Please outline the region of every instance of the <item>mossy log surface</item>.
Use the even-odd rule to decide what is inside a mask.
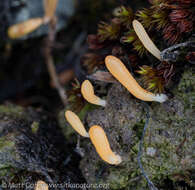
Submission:
[[[80,183],[84,181],[81,173],[78,169],[78,165],[79,161],[78,156],[74,153],[72,149],[67,146],[66,140],[58,127],[54,117],[40,110],[35,110],[30,108],[24,109],[14,105],[8,105],[4,106],[0,106],[0,185],[0,189],[21,189],[27,190],[34,189],[34,185],[38,180],[42,180],[49,184],[53,184],[55,185],[69,183]],[[61,189],[67,189],[63,185]]]
[[[194,152],[194,148],[193,144],[195,120],[194,116],[195,100],[195,81],[194,72],[191,67],[184,72],[178,85],[174,87],[173,92],[174,96],[166,102],[162,104],[156,103],[147,103],[150,108],[150,116],[149,125],[144,139],[142,161],[145,171],[153,183],[157,186],[159,190],[165,190],[193,189],[195,185],[193,182],[195,168],[195,164],[193,158]],[[82,148],[84,148],[86,153],[81,162],[80,167],[88,183],[98,183],[109,184],[110,189],[141,190],[148,189],[146,181],[142,176],[137,162],[138,148],[144,125],[146,118],[146,113],[145,104],[141,101],[135,98],[122,86],[114,84],[110,89],[107,96],[107,105],[105,109],[100,108],[88,113],[86,118],[88,126],[99,125],[103,127],[108,137],[113,151],[118,153],[122,157],[123,161],[119,166],[111,166],[100,159],[90,141],[83,140]]]

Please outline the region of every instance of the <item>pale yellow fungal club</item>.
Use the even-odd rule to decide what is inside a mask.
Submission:
[[[47,23],[54,17],[58,2],[58,0],[43,0],[44,6],[44,13],[45,11],[44,18],[44,23]]]
[[[160,51],[153,42],[148,35],[143,26],[138,20],[133,20],[133,24],[132,22],[134,30],[136,33],[138,37],[146,49],[153,55],[158,59],[161,60]]]
[[[12,39],[16,39],[24,36],[32,32],[42,25],[43,23],[43,18],[32,18],[34,19],[30,19],[21,23],[16,24],[9,27],[8,30],[8,36]]]
[[[89,102],[93,104],[99,105],[105,107],[106,105],[106,101],[100,98],[94,94],[94,89],[90,81],[88,80],[86,80],[82,83],[81,88],[81,92],[84,98]]]
[[[65,117],[66,119],[73,128],[74,130],[78,132],[81,136],[85,137],[89,137],[89,135],[81,121],[77,115],[73,112],[69,110],[68,109],[65,113]]]
[[[161,103],[167,100],[168,99],[166,95],[164,94],[154,94],[146,90],[141,87],[130,73],[126,67],[121,61],[121,60],[115,57],[110,55],[105,58],[105,63],[107,68],[112,75],[133,95],[139,99],[146,101],[156,101]]]
[[[97,152],[101,158],[103,160],[108,163],[113,165],[117,165],[121,163],[122,161],[121,157],[113,152],[110,147],[110,145],[106,135],[104,131],[100,126],[96,125],[95,125],[90,128],[89,133],[90,138]]]
[[[43,181],[39,180],[40,181],[37,181],[35,188],[35,190],[48,190],[49,189],[47,184]]]

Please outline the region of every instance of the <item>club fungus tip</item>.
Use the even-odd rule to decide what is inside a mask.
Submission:
[[[106,105],[106,101],[100,98],[94,94],[94,89],[90,81],[88,80],[86,80],[82,83],[81,88],[81,92],[84,98],[89,102],[93,104],[99,105],[105,107]]]
[[[106,162],[113,165],[117,165],[121,163],[122,161],[121,157],[113,152],[110,147],[110,145],[106,135],[104,131],[100,126],[96,125],[95,125],[91,127],[89,131],[89,135],[93,145],[94,145],[95,148],[100,157]]]
[[[65,113],[65,117],[69,123],[81,136],[85,137],[89,137],[89,135],[86,130],[84,126],[78,116],[73,112],[69,110],[68,109]]]

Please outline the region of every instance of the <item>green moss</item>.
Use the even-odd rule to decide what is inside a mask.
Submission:
[[[120,171],[112,171],[110,174],[108,179],[109,179],[110,188],[113,189],[120,189],[126,187],[126,185],[128,181],[128,176],[124,175],[123,174],[122,176]]]
[[[0,163],[0,177],[3,176],[1,177],[8,176],[9,176],[10,179],[13,175],[14,176],[15,171],[16,173],[16,168],[13,168],[10,164],[6,164],[2,165]]]
[[[97,108],[98,107],[100,107],[92,104],[87,103],[89,104],[86,104],[80,112],[81,113],[78,113],[79,118],[82,120],[83,120],[87,113]]]
[[[1,137],[0,140],[0,152],[4,150],[6,147],[6,149],[9,148],[9,149],[13,147],[14,147],[15,143],[13,141],[9,140],[8,141],[6,137]]]
[[[39,122],[33,122],[31,125],[32,132],[35,134],[36,134],[39,128]]]
[[[195,86],[195,74],[193,72],[193,68],[190,68],[184,72],[182,76],[182,79],[179,84],[177,88],[177,89],[174,90],[174,94],[175,92],[180,98],[184,100],[185,104],[185,109],[191,108],[195,108],[195,94],[194,90]]]
[[[5,176],[9,176],[9,178],[11,178],[17,170],[16,166],[15,168],[15,163],[20,159],[18,153],[14,150],[16,150],[16,145],[15,140],[14,133],[8,133],[10,134],[0,137],[0,179]]]
[[[22,107],[10,104],[6,105],[0,105],[0,113],[4,114],[9,115],[15,116],[21,118],[19,117],[23,117],[25,116],[24,109]]]
[[[142,133],[145,123],[142,119],[141,121],[135,124],[133,128],[133,129],[136,133],[136,136],[140,139],[141,139]]]
[[[168,189],[166,182],[168,179],[175,189],[179,189],[178,182],[182,180],[189,186],[191,185],[192,173],[195,169],[193,162],[193,147],[194,137],[193,126],[195,126],[194,113],[195,95],[195,78],[191,69],[189,69],[184,72],[179,84],[173,91],[174,97],[162,104],[156,103],[149,103],[150,109],[150,118],[148,127],[144,138],[142,159],[142,163],[145,171],[154,184],[159,188]],[[118,166],[111,166],[106,168],[101,174],[101,179],[99,179],[99,183],[109,183],[112,190],[126,189],[133,190],[139,190],[148,189],[147,182],[142,176],[137,161],[137,157],[140,139],[144,128],[146,114],[141,103],[134,98],[132,98],[126,90],[119,86],[117,86],[112,88],[108,93],[107,102],[107,106],[105,110],[97,110],[88,115],[87,121],[89,121],[88,124],[95,123],[102,125],[105,130],[109,135],[109,140],[114,151],[121,155],[123,162]],[[87,172],[83,174],[91,177],[90,178],[86,177],[88,182],[96,182],[95,171],[101,170],[102,166],[98,164],[97,153],[93,153],[92,149],[87,149],[88,153],[83,160],[83,171]],[[147,154],[147,150],[151,146],[155,151],[155,155]],[[93,163],[88,162],[93,158]],[[181,178],[176,176],[185,176]]]
[[[177,152],[177,150],[179,146],[183,140],[183,138],[181,134],[184,134],[185,128],[181,128],[179,129],[175,128],[169,129],[170,128],[168,125],[164,132],[167,132],[168,134],[173,135],[175,135],[169,138],[168,139],[166,135],[158,134],[158,128],[154,131],[152,131],[153,133],[152,137],[148,134],[147,135],[144,142],[144,153],[142,159],[143,165],[146,171],[150,176],[154,183],[161,185],[160,183],[164,180],[168,178],[172,179],[174,173],[180,173],[188,170],[192,167],[191,162],[192,164],[192,156],[193,155],[189,156],[192,149],[192,142],[187,142],[182,149],[186,151],[180,156]],[[157,151],[157,155],[151,158],[151,156],[147,155],[146,152],[146,148],[151,146],[155,148]],[[187,156],[189,161],[190,160],[187,164],[183,165],[182,163],[182,159],[186,159]],[[153,139],[151,141],[150,138],[152,138]],[[172,131],[172,134],[169,132]]]

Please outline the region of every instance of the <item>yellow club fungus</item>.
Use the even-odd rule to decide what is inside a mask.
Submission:
[[[153,42],[148,35],[141,23],[137,20],[133,20],[133,24],[132,22],[134,30],[136,33],[138,37],[143,44],[146,49],[153,55],[158,59],[161,60],[160,51]]]
[[[9,27],[8,30],[8,36],[12,39],[16,39],[24,36],[32,32],[42,25],[43,23],[43,18],[32,18],[34,19],[30,19],[21,23],[16,24]]]
[[[81,136],[85,137],[89,137],[89,135],[86,130],[84,126],[78,116],[73,112],[68,110],[68,111],[65,112],[65,117],[69,123]]]
[[[37,181],[35,188],[35,190],[48,190],[49,189],[47,184],[43,181],[39,180],[40,181]]]
[[[102,159],[106,162],[113,165],[117,165],[121,163],[122,161],[121,157],[113,152],[110,147],[110,145],[106,135],[104,131],[100,126],[96,125],[95,125],[90,128],[89,133],[90,138],[97,152]]]
[[[53,18],[57,7],[58,1],[59,0],[45,0],[43,1],[44,3],[44,13],[45,11],[44,18],[44,22],[47,23]]]
[[[81,92],[84,98],[89,102],[93,104],[99,105],[105,107],[106,103],[106,102],[107,101],[103,100],[94,94],[94,89],[90,81],[88,80],[86,80],[82,83],[81,88]]]
[[[133,77],[125,66],[121,61],[121,60],[115,57],[110,55],[105,58],[105,63],[107,68],[112,75],[125,87],[126,87],[129,92],[139,99],[146,101],[156,101],[161,103],[167,100],[167,96],[164,94],[154,94],[142,88]]]

